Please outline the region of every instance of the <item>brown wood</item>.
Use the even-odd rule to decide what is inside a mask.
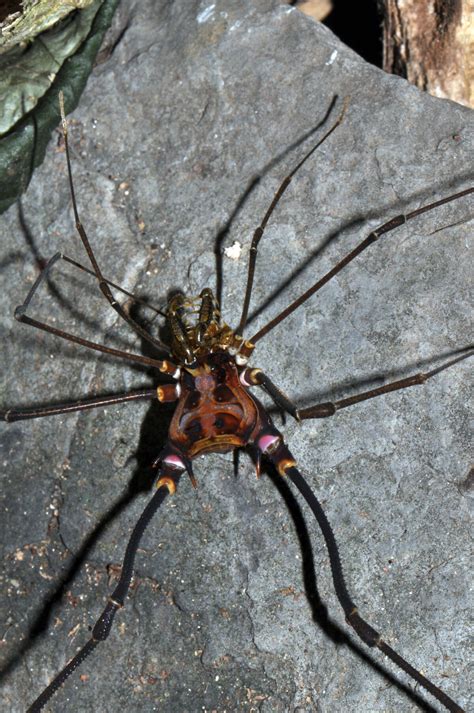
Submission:
[[[384,51],[383,66],[386,71],[407,78],[410,82],[436,96],[451,99],[467,106],[474,106],[474,16],[472,0],[383,0],[382,4],[384,15]]]

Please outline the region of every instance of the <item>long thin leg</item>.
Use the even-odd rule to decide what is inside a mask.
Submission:
[[[342,121],[346,112],[349,100],[346,98],[342,109],[338,118],[326,133],[306,154],[289,174],[284,179],[278,189],[261,223],[254,232],[250,249],[247,282],[241,318],[236,331],[236,335],[242,335],[246,325],[252,290],[258,249],[258,245],[261,239],[268,221],[286,189],[289,185],[293,177],[302,166],[316,150],[332,133]]]
[[[12,422],[22,420],[27,420],[56,415],[65,414],[118,404],[120,403],[140,400],[157,398],[157,390],[153,388],[138,390],[111,396],[105,396],[63,404],[57,404],[53,406],[38,406],[26,409],[13,410],[15,409],[0,410],[0,421]]]
[[[118,357],[133,362],[155,367],[161,371],[167,373],[171,373],[165,368],[169,362],[156,360],[145,356],[138,355],[108,347],[99,344],[74,335],[29,317],[22,312],[23,305],[15,310],[15,318],[19,321],[28,325],[47,332],[66,340],[96,351]]]
[[[264,388],[278,406],[298,420],[302,420],[314,418],[324,418],[334,415],[338,410],[369,399],[388,393],[413,386],[423,384],[429,379],[450,367],[467,358],[474,356],[474,347],[468,346],[464,354],[454,358],[443,365],[427,372],[419,372],[409,377],[386,384],[384,386],[369,390],[344,399],[333,402],[325,402],[302,409],[298,409],[294,403],[273,382],[261,369],[248,367],[241,375],[241,382],[248,386],[258,385]]]
[[[428,691],[452,713],[465,713],[461,707],[389,646],[375,629],[361,617],[348,591],[343,571],[338,548],[332,528],[321,505],[309,486],[297,468],[296,463],[291,453],[284,443],[281,434],[268,422],[264,428],[261,436],[257,437],[257,446],[269,459],[281,475],[287,475],[303,496],[314,514],[324,538],[329,556],[333,581],[336,594],[346,616],[347,621],[366,645],[370,647],[377,647],[414,680]]]
[[[39,279],[35,282],[36,289],[43,280],[48,280],[54,266],[59,260],[63,260],[78,269],[96,278],[95,272],[65,254],[58,252],[49,259],[40,274]],[[157,314],[166,317],[166,313],[150,304],[146,301],[136,296],[124,288],[109,280],[104,278],[108,285],[109,285],[126,295],[136,303],[141,305]],[[159,340],[162,345],[162,350],[170,353],[169,346]]]
[[[100,289],[111,306],[130,327],[146,341],[154,346],[160,351],[163,347],[162,343],[153,337],[139,324],[128,315],[120,304],[115,300],[109,287],[100,269],[84,228],[80,220],[75,195],[73,181],[68,139],[68,128],[65,115],[63,94],[60,91],[59,98],[65,144],[69,183],[75,220],[76,228],[89,258],[98,281]]]
[[[71,342],[79,344],[88,348],[131,361],[154,367],[165,373],[170,373],[172,376],[176,371],[176,367],[168,362],[153,359],[142,355],[138,355],[108,347],[99,344],[74,335],[27,316],[26,312],[36,291],[47,274],[42,271],[38,276],[29,291],[22,305],[18,306],[15,310],[14,317],[19,321],[64,339]],[[51,270],[52,265],[59,259],[59,253],[51,259],[45,269]]]
[[[116,587],[109,598],[104,610],[94,625],[90,639],[54,679],[28,709],[26,713],[39,713],[56,692],[94,650],[100,642],[105,641],[109,636],[115,615],[119,609],[123,607],[132,578],[135,558],[142,537],[151,520],[168,493],[175,492],[182,471],[165,464],[163,470],[166,487],[159,487],[145,508],[132,533],[125,552],[120,579]]]
[[[62,253],[58,252],[51,257],[44,266],[35,282],[30,299],[39,287],[41,283],[48,280],[54,266],[59,260],[63,260],[84,272],[89,274],[95,277],[95,273],[91,270],[73,259]],[[107,283],[126,295],[136,303],[141,305],[162,316],[166,317],[165,313],[147,302],[131,293],[124,288],[111,281],[106,278]],[[162,342],[162,350],[170,353],[169,346]]]
[[[95,277],[96,276],[94,271],[86,267],[77,261],[62,253],[56,253],[53,257],[49,259],[42,272],[50,273],[52,267],[57,260],[61,259],[86,273]],[[162,310],[153,306],[145,300],[138,297],[124,288],[108,279],[104,278],[105,282],[109,285],[127,296],[135,302],[156,313],[166,318],[166,313]],[[163,343],[163,348],[169,351],[169,347]]]
[[[406,214],[401,214],[392,218],[374,230],[358,245],[319,280],[311,287],[251,337],[250,342],[254,344],[267,334],[276,326],[285,319],[328,282],[361,253],[384,234],[391,231],[423,213],[470,194],[474,192],[474,187],[469,188],[440,200],[423,206],[418,209]]]
[[[298,409],[296,413],[299,420],[328,417],[334,415],[338,410],[352,405],[381,395],[417,385],[423,384],[429,379],[457,363],[474,355],[474,349],[470,348],[468,352],[451,360],[443,365],[427,372],[419,372],[409,377],[386,384],[384,386],[356,394],[350,397],[333,402],[326,402],[318,404],[302,409]]]
[[[364,643],[370,647],[376,647],[381,651],[414,680],[430,693],[452,713],[466,713],[463,709],[437,686],[433,683],[410,664],[384,641],[379,633],[364,619],[360,615],[348,592],[342,568],[339,552],[332,528],[320,503],[297,468],[293,466],[288,468],[285,472],[307,502],[317,520],[325,541],[329,555],[333,580],[337,597],[344,611],[347,621]]]

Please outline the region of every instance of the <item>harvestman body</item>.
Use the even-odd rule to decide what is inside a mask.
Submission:
[[[258,245],[270,217],[293,176],[343,120],[347,102],[334,124],[282,182],[252,240],[242,315],[237,329],[233,330],[222,321],[217,303],[211,290],[205,287],[198,298],[189,298],[182,294],[174,295],[167,304],[166,316],[171,337],[169,346],[153,337],[129,315],[115,299],[110,287],[129,294],[104,278],[79,217],[72,179],[66,122],[63,103],[60,97],[70,187],[77,230],[92,266],[91,270],[60,254],[53,256],[14,315],[20,321],[82,346],[129,361],[152,367],[174,380],[155,389],[144,389],[115,396],[17,411],[12,409],[0,412],[2,420],[14,421],[66,413],[140,399],[156,399],[176,403],[165,446],[155,462],[159,474],[156,491],[137,522],[127,546],[119,582],[94,627],[90,639],[27,710],[33,713],[40,711],[59,688],[100,642],[108,637],[116,613],[123,605],[132,577],[135,556],[145,529],[167,495],[175,493],[181,475],[186,472],[196,486],[191,462],[200,454],[250,447],[256,455],[257,473],[262,459],[293,482],[311,509],[320,527],[328,549],[335,590],[348,622],[367,645],[379,649],[416,682],[427,690],[450,711],[460,713],[463,709],[391,648],[374,628],[363,619],[347,590],[334,533],[319,502],[299,471],[296,461],[267,413],[252,391],[252,387],[259,386],[266,390],[278,406],[299,420],[330,417],[339,410],[370,398],[423,383],[435,375],[474,354],[472,347],[462,349],[442,366],[335,402],[322,403],[299,410],[278,388],[262,370],[246,365],[258,341],[295,310],[368,247],[384,235],[417,216],[474,192],[473,187],[424,206],[407,214],[394,217],[369,234],[361,243],[302,295],[249,339],[244,338],[252,291]],[[26,313],[34,294],[60,258],[96,276],[101,291],[111,306],[129,326],[159,352],[168,351],[170,360],[162,360],[121,351],[92,342],[31,318]]]

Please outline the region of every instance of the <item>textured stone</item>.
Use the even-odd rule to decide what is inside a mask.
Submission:
[[[352,96],[346,120],[296,175],[270,222],[259,254],[249,336],[315,281],[373,228],[393,216],[466,187],[472,146],[473,112],[431,97],[365,63],[324,28],[293,9],[275,2],[149,2],[122,3],[80,107],[71,118],[74,173],[82,218],[106,275],[161,306],[177,286],[193,294],[215,283],[215,251],[240,241],[240,258],[223,257],[223,313],[231,325],[238,323],[250,239],[283,177],[335,118],[344,96]],[[286,485],[266,476],[256,481],[250,459],[242,453],[236,477],[230,455],[209,456],[196,462],[197,492],[185,480],[146,533],[137,561],[137,582],[109,640],[83,668],[53,700],[50,710],[105,711],[413,711],[417,704],[377,670],[386,663],[350,638],[334,643],[313,620],[314,578],[332,621],[347,631],[332,585],[326,552],[307,509],[296,505]],[[465,362],[420,387],[348,409],[328,420],[297,425],[288,417],[282,429],[307,478],[321,498],[337,536],[350,587],[363,614],[409,659],[463,705],[468,705],[467,640],[469,525],[467,392],[469,364]],[[14,657],[37,617],[49,616],[46,634],[36,637],[3,687],[3,709],[21,712],[85,639],[111,587],[131,529],[150,495],[143,492],[118,513],[113,505],[145,483],[167,432],[161,408],[132,404],[81,414],[1,426],[3,492],[4,657]],[[253,359],[301,406],[349,394],[443,361],[440,357],[469,342],[469,224],[473,200],[463,199],[423,216],[385,237],[260,343]],[[152,384],[152,374],[69,346],[14,322],[12,314],[35,277],[35,255],[46,257],[60,250],[86,261],[73,229],[63,150],[52,145],[22,204],[23,228],[15,208],[2,217],[2,402],[10,406],[65,400]],[[56,294],[39,296],[32,311],[89,338],[139,352],[141,342],[120,325],[87,277],[59,269]],[[43,601],[58,590],[60,576],[94,534],[98,533],[55,609]],[[325,125],[309,136],[324,119],[335,95],[340,98]]]

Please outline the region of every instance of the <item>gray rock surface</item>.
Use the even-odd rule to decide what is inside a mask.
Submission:
[[[141,1],[122,3],[80,106],[71,118],[75,183],[83,219],[105,274],[160,306],[177,286],[193,294],[215,284],[216,240],[225,248],[238,241],[243,251],[237,259],[223,255],[223,312],[228,323],[238,323],[251,233],[262,218],[279,183],[315,138],[298,143],[323,121],[334,97],[352,96],[346,120],[297,175],[270,222],[259,255],[249,336],[348,252],[372,228],[392,217],[468,186],[474,119],[469,109],[431,97],[365,63],[323,27],[279,2]],[[319,594],[337,628],[348,631],[331,583],[327,554],[307,508],[297,511],[287,488],[266,475],[256,482],[251,460],[242,453],[235,476],[231,455],[214,455],[196,462],[197,492],[183,479],[178,495],[161,510],[143,540],[132,593],[109,640],[54,699],[49,711],[272,711],[415,711],[421,705],[375,667],[381,667],[406,682],[379,654],[366,651],[351,634],[335,643],[313,619],[314,571]],[[304,472],[321,498],[337,536],[350,587],[361,610],[397,649],[465,707],[469,707],[469,501],[468,362],[419,387],[345,410],[332,419],[298,424],[275,416]],[[2,710],[22,711],[85,640],[113,584],[130,531],[151,494],[140,490],[166,435],[166,421],[159,407],[136,403],[87,413],[0,426],[2,497],[2,658],[17,663],[3,680]],[[258,345],[254,359],[298,404],[305,405],[356,392],[443,361],[440,357],[469,342],[471,200],[463,199],[412,221],[369,250]],[[73,229],[63,150],[58,134],[19,209],[13,208],[1,219],[1,276],[2,404],[14,406],[65,401],[89,394],[118,392],[154,382],[144,370],[77,349],[15,322],[12,315],[37,274],[35,257],[47,257],[59,250],[86,261]],[[98,294],[92,280],[65,267],[57,271],[56,293],[41,292],[31,313],[107,344],[141,351],[140,340],[123,327]],[[61,600],[54,601],[63,577],[67,580]],[[120,508],[130,489],[136,498]]]

